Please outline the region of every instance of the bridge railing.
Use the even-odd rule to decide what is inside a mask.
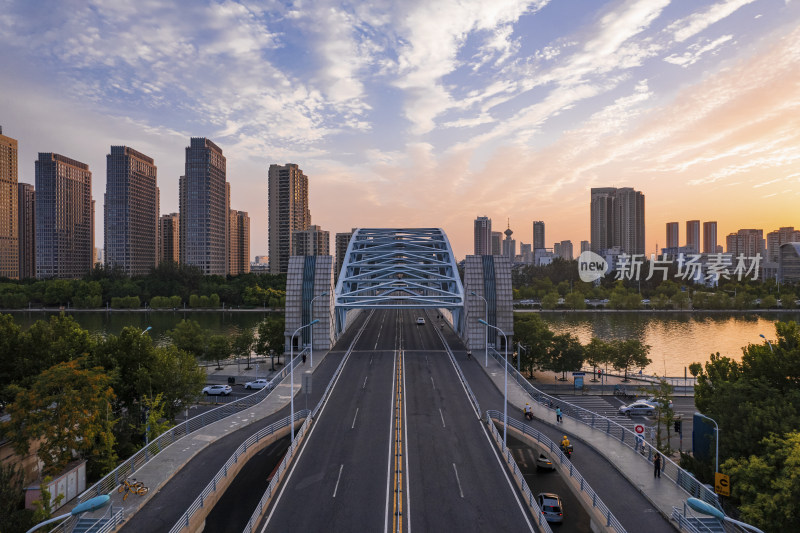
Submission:
[[[649,443],[645,442],[632,431],[617,423],[603,416],[542,392],[536,388],[509,363],[508,368],[509,375],[538,403],[544,407],[552,410],[556,406],[560,407],[563,414],[587,426],[596,431],[602,432],[618,441],[620,445],[626,446],[634,450],[645,460],[652,464],[656,454],[661,455],[662,473],[674,483],[684,490],[688,495],[705,501],[715,506],[720,507],[716,494],[698,480],[690,473],[679,466]],[[491,355],[503,366],[505,358],[494,349],[490,348]]]
[[[78,501],[83,502],[93,497],[110,493],[125,479],[130,476],[168,446],[185,436],[206,426],[249,408],[263,401],[286,376],[291,368],[291,364],[298,365],[301,358],[296,356],[294,362],[286,365],[282,371],[271,379],[265,388],[259,391],[196,416],[178,424],[160,435],[133,455],[124,461],[116,468],[85,491],[79,496]]]
[[[457,362],[453,353],[449,345],[445,340],[441,330],[434,328],[441,340],[451,361],[457,372],[459,378],[467,393],[468,397],[474,406],[478,418],[480,418],[481,409],[477,399],[464,375],[460,366]]]
[[[626,533],[625,529],[571,462],[561,450],[558,445],[541,432],[530,426],[509,417],[508,425],[527,435],[532,437],[547,448],[552,458],[557,458],[558,462],[568,470],[569,476],[575,480],[581,492],[585,493],[587,500],[591,502],[592,507],[598,509],[606,519],[605,527],[609,527],[618,533]],[[489,410],[485,415],[499,438],[499,432],[491,419],[503,421],[503,415],[499,411]],[[509,450],[505,448],[506,460],[509,464],[513,464],[515,475],[518,468]]]

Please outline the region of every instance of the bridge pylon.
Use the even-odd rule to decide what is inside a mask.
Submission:
[[[500,351],[504,349],[502,336],[494,328],[487,328],[478,320],[484,320],[502,330],[508,336],[508,342],[512,344],[513,328],[513,297],[511,279],[511,264],[506,256],[478,255],[468,255],[465,260],[464,281],[464,291],[466,299],[465,310],[465,327],[461,338],[470,350],[479,350],[484,348],[488,329],[488,345]]]
[[[288,265],[286,288],[285,323],[285,351],[290,352],[291,335],[297,329],[315,320],[320,321],[312,327],[304,329],[294,337],[294,349],[296,353],[311,344],[311,337],[313,333],[313,349],[329,350],[335,342],[333,312],[334,293],[333,276],[333,257],[328,256],[291,256]]]

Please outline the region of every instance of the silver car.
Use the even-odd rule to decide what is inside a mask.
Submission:
[[[202,393],[207,396],[210,395],[224,395],[226,396],[231,394],[232,390],[231,385],[210,385],[203,388]]]
[[[652,405],[643,401],[638,401],[626,406],[622,406],[618,409],[620,414],[629,416],[634,415],[641,415],[652,416],[655,412],[656,408]]]
[[[253,381],[246,382],[245,389],[249,390],[254,389],[262,389],[267,386],[268,382],[266,379],[261,378]]]
[[[537,497],[537,502],[542,513],[547,522],[555,523],[559,523],[563,522],[563,506],[559,496],[553,493],[539,493]]]
[[[540,469],[555,470],[555,466],[546,454],[540,453],[536,461],[536,466]]]

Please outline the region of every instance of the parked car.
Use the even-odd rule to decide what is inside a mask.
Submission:
[[[559,496],[553,493],[539,493],[537,497],[537,501],[540,509],[547,522],[555,523],[559,523],[563,522],[563,506]]]
[[[262,378],[261,379],[257,379],[253,381],[246,382],[245,389],[249,390],[254,389],[262,389],[268,385],[268,381]]]
[[[633,403],[626,406],[621,406],[619,409],[619,413],[623,415],[641,415],[652,416],[655,412],[656,408],[651,404],[647,403],[643,401],[638,401]]]
[[[416,324],[419,325],[424,325],[425,323],[425,319],[422,317],[418,317],[416,320]]]
[[[658,404],[661,403],[663,404],[662,400],[653,396],[652,396],[640,401],[653,405],[654,407],[658,407]],[[673,401],[670,399],[668,402],[669,408],[672,409],[673,407]]]
[[[548,456],[543,453],[540,453],[536,460],[536,464],[537,468],[542,469],[555,470],[555,466],[549,458]]]
[[[202,393],[207,396],[210,395],[231,395],[232,389],[230,385],[224,384],[226,385],[210,385],[203,388]]]

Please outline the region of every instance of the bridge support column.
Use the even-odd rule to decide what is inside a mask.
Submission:
[[[486,255],[482,256],[471,255],[466,257],[464,281],[465,305],[464,329],[461,338],[469,349],[476,351],[484,348],[487,329],[489,346],[493,346],[499,351],[503,351],[503,337],[492,328],[488,328],[477,321],[484,320],[499,328],[507,334],[509,343],[512,343],[513,329],[513,299],[511,281],[511,265],[507,257]]]
[[[335,342],[333,305],[334,299],[333,270],[333,256],[291,256],[288,267],[286,289],[285,324],[285,351],[289,353],[292,332],[315,319],[320,321],[311,328],[307,328],[295,337],[295,353],[310,345],[312,333],[314,349],[329,350]]]

